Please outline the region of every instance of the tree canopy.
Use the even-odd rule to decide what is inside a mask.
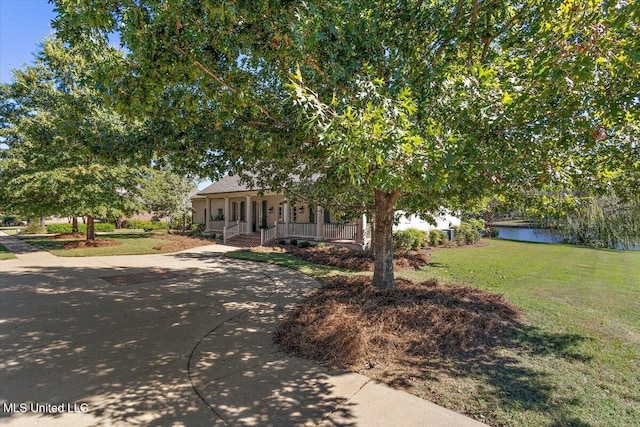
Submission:
[[[141,207],[137,194],[145,169],[105,161],[96,149],[105,141],[121,140],[130,136],[133,127],[112,111],[105,107],[99,92],[94,89],[91,80],[91,70],[84,57],[64,46],[58,39],[46,39],[37,55],[35,65],[15,72],[13,82],[0,88],[1,133],[8,148],[0,151],[0,177],[3,183],[0,193],[0,199],[3,207],[35,216],[63,215],[72,217],[85,216],[89,218],[87,239],[95,238],[92,228],[93,217],[114,217],[130,215]]]
[[[88,0],[56,0],[56,28],[69,43],[83,41],[105,46],[109,32],[118,31],[127,55],[100,62],[105,87],[122,112],[146,118],[137,143],[118,140],[107,142],[109,151],[133,157],[159,156],[189,170],[212,176],[227,172],[243,174],[268,189],[303,188],[317,203],[372,213],[374,218],[375,285],[393,287],[391,228],[394,208],[422,214],[444,207],[458,208],[490,192],[530,193],[556,181],[594,179],[605,160],[609,169],[637,174],[640,156],[638,147],[639,7],[632,1],[512,0],[377,1],[365,0],[309,2],[267,1],[199,1],[111,0],[98,3]]]

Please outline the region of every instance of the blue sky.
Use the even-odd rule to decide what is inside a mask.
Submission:
[[[11,79],[11,69],[22,68],[24,64],[32,62],[33,55],[42,39],[52,34],[51,21],[55,16],[53,12],[53,4],[49,4],[46,0],[0,0],[0,83],[8,83]]]

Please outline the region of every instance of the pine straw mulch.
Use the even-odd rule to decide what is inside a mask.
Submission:
[[[117,246],[122,245],[122,242],[110,239],[98,239],[94,240],[73,240],[65,242],[62,249],[70,249],[104,247]]]
[[[363,276],[339,276],[327,282],[292,311],[281,324],[274,335],[274,341],[287,353],[315,360],[334,368],[349,369],[385,381],[400,377],[413,377],[423,375],[422,368],[431,360],[456,359],[484,353],[506,341],[523,320],[520,311],[502,296],[475,289],[453,285],[441,285],[434,281],[417,284],[403,279],[396,279],[396,288],[392,290],[380,290],[370,284],[371,279]]]
[[[214,241],[202,238],[176,234],[153,234],[151,238],[162,240],[162,243],[157,244],[151,249],[164,252],[175,252],[200,246],[216,244]],[[101,247],[118,246],[124,243],[116,238],[100,238],[88,241],[85,234],[78,234],[66,233],[48,237],[51,239],[61,240],[68,239],[79,239],[77,240],[70,240],[64,243],[63,249],[71,249],[97,247]]]
[[[352,271],[374,271],[374,259],[372,251],[360,251],[336,246],[326,247],[316,247],[302,248],[291,246],[287,248],[289,253],[298,258],[317,264],[339,268]],[[428,264],[430,259],[427,251],[397,251],[394,255],[394,269],[401,269],[411,268],[418,269]]]
[[[178,234],[166,234],[162,235],[153,235],[154,238],[163,240],[163,242],[154,246],[153,249],[155,250],[167,252],[176,252],[200,246],[215,244],[215,241],[198,237],[194,237]]]

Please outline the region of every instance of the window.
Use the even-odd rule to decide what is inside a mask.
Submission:
[[[246,202],[242,201],[241,203],[240,201],[240,221],[246,221]]]
[[[218,208],[217,213],[217,217],[216,215],[215,220],[224,220],[224,215],[223,210],[222,208]]]
[[[298,209],[299,208],[295,207],[293,209],[293,222],[296,223],[297,221],[297,217]]]
[[[282,206],[279,206],[278,209],[278,220],[281,221],[282,221],[283,210]]]
[[[309,206],[309,223],[314,223],[315,221],[315,214],[314,209]]]
[[[232,202],[231,205],[231,221],[237,221],[237,202]]]

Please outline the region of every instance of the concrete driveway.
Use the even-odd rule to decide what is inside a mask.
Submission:
[[[480,424],[465,417],[353,373],[328,371],[310,362],[285,355],[272,346],[271,333],[284,312],[318,284],[314,280],[293,271],[269,265],[230,260],[219,253],[228,249],[221,245],[199,248],[177,254],[86,258],[60,258],[25,245],[14,238],[1,237],[0,242],[18,253],[20,259],[0,262],[0,426],[124,426],[347,425],[459,426]]]

